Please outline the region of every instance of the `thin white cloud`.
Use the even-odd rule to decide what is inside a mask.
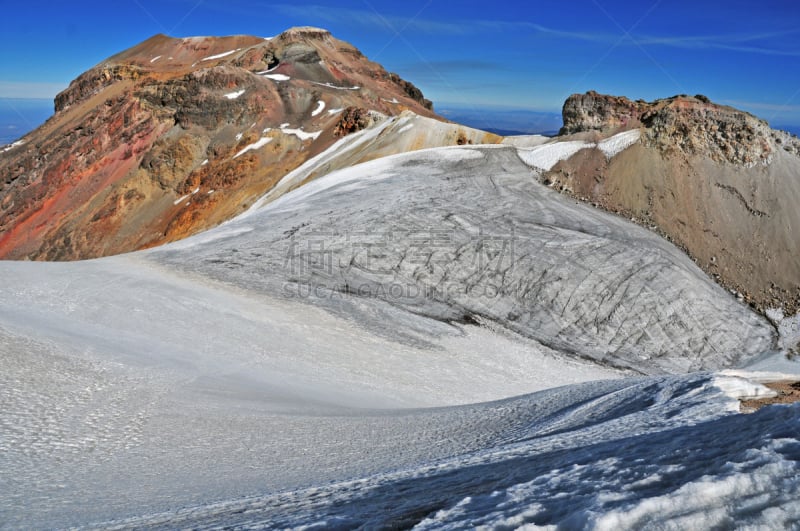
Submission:
[[[767,45],[771,40],[800,33],[800,30],[792,30],[738,34],[669,36],[643,35],[632,34],[621,42],[619,33],[580,31],[551,27],[527,21],[473,20],[457,20],[447,22],[379,14],[368,10],[315,5],[274,4],[270,7],[285,15],[308,18],[310,12],[318,21],[340,24],[344,21],[369,28],[394,30],[398,28],[434,35],[470,35],[478,33],[523,31],[562,39],[628,46],[656,45],[684,49],[714,49],[741,53],[782,56],[800,56],[800,49],[783,49]]]
[[[723,103],[735,107],[760,111],[779,112],[784,112],[789,113],[800,112],[800,105],[777,104],[765,102],[757,102],[737,100],[723,100]]]
[[[759,42],[763,43],[778,38],[787,37],[800,32],[796,30],[779,32],[723,35],[703,35],[667,37],[649,36],[636,37],[637,42],[643,45],[658,45],[686,49],[713,49],[754,54],[784,56],[800,56],[800,49],[782,49],[761,45],[753,44]]]
[[[450,23],[416,18],[385,15],[365,10],[316,5],[273,4],[270,7],[284,15],[289,16],[308,18],[310,14],[314,19],[339,25],[344,21],[354,24],[370,28],[395,30],[395,28],[402,28],[428,34],[443,35],[456,35],[469,33],[471,30],[469,26],[465,27],[459,23]],[[387,22],[392,26],[387,29]]]
[[[36,82],[28,82],[6,81],[0,80],[0,98],[18,98],[41,99],[52,99],[60,92],[67,88],[68,83]]]

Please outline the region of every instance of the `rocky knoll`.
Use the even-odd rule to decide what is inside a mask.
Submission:
[[[333,144],[340,136],[358,128],[365,117],[395,116],[406,110],[435,119],[431,104],[415,86],[367,59],[358,49],[317,28],[293,28],[271,39],[250,36],[175,38],[158,35],[103,62],[77,78],[55,100],[55,114],[46,124],[10,146],[0,149],[0,258],[63,260],[90,258],[135,250],[178,239],[215,225],[244,210],[288,172]],[[414,148],[451,143],[448,139],[429,139]],[[483,141],[483,133],[470,131],[472,141]]]
[[[562,109],[563,126],[558,135],[565,135],[587,131],[635,127],[641,125],[640,118],[647,108],[647,104],[643,100],[633,101],[623,96],[617,96],[601,95],[594,91],[590,91],[584,94],[574,94],[567,99]]]
[[[576,94],[569,97],[563,107],[562,113],[564,124],[559,135],[565,135],[587,131],[617,131],[640,127],[644,128],[644,144],[660,148],[664,153],[676,150],[689,155],[704,155],[715,161],[736,164],[751,165],[768,162],[778,149],[800,155],[800,141],[782,132],[772,130],[766,121],[732,107],[715,104],[703,95],[692,96],[680,95],[648,103],[641,100],[633,101],[625,97],[604,95],[591,91],[584,94]]]
[[[553,167],[543,178],[557,189],[636,220],[663,234],[686,250],[705,271],[760,310],[781,307],[789,313],[800,309],[800,217],[796,204],[800,203],[800,141],[787,133],[771,129],[766,121],[731,107],[715,104],[703,96],[677,96],[648,103],[590,92],[571,96],[564,104],[562,138],[596,142],[621,131],[639,129],[641,139],[631,147],[610,158],[597,149],[584,149]]]

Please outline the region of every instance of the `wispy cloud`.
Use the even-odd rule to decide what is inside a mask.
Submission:
[[[310,16],[317,20],[336,24],[340,24],[344,21],[350,24],[376,29],[387,29],[387,21],[392,27],[388,29],[400,28],[426,34],[443,35],[461,35],[469,32],[469,28],[465,28],[459,23],[451,23],[408,17],[403,17],[379,14],[369,10],[365,10],[316,5],[272,4],[271,8],[286,16],[309,18]]]
[[[316,5],[272,4],[271,8],[287,16],[306,17],[312,16],[321,22],[339,24],[343,22],[373,29],[387,29],[387,22],[393,27],[401,27],[413,32],[435,35],[471,35],[483,33],[525,32],[534,35],[548,36],[553,38],[603,44],[616,44],[620,39],[619,33],[572,30],[567,28],[558,28],[527,21],[478,20],[455,20],[446,22],[426,19],[378,14],[369,10]],[[782,56],[800,56],[800,49],[786,49],[768,45],[772,40],[800,34],[800,29],[783,31],[742,33],[735,34],[663,36],[633,33],[621,42],[620,46],[646,46],[650,45],[692,50],[713,49],[742,53]]]
[[[708,49],[714,49],[753,54],[800,57],[800,49],[780,49],[763,44],[772,40],[791,36],[800,32],[799,30],[777,32],[742,34],[715,35],[676,36],[670,37],[648,36],[637,37],[638,42],[644,45],[658,45],[676,48],[697,50]],[[761,45],[754,44],[761,42]]]
[[[507,65],[497,62],[482,60],[439,60],[437,61],[417,62],[408,64],[403,68],[404,72],[411,74],[423,74],[428,72],[432,69],[441,74],[472,74],[478,71],[508,71],[509,67]]]
[[[723,100],[724,103],[731,106],[758,111],[779,112],[791,113],[800,112],[800,105],[780,104],[765,102],[759,102],[736,100]]]

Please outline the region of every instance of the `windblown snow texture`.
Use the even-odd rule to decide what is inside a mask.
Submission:
[[[770,326],[710,281],[678,249],[626,221],[574,203],[539,184],[514,147],[438,149],[382,159],[323,177],[213,230],[161,249],[93,261],[69,263],[0,262],[0,501],[0,522],[7,527],[199,528],[384,527],[454,528],[532,524],[609,529],[659,526],[670,520],[676,527],[791,526],[800,519],[798,406],[769,407],[747,417],[736,413],[736,396],[767,392],[736,374],[657,375],[620,379],[630,373],[676,373],[733,366],[768,350],[774,339]]]
[[[438,149],[390,157],[336,172],[311,182],[257,211],[225,225],[223,230],[245,227],[253,231],[212,241],[199,238],[154,250],[148,257],[163,264],[236,284],[241,288],[314,302],[343,312],[379,332],[387,329],[378,300],[419,315],[450,322],[489,320],[557,350],[644,373],[679,372],[725,367],[771,348],[775,335],[767,322],[738,303],[703,274],[680,250],[653,234],[622,219],[576,203],[540,185],[512,147]],[[404,334],[403,322],[392,322],[390,334]]]

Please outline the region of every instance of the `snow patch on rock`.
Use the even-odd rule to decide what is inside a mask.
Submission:
[[[289,76],[282,74],[264,74],[263,77],[276,81],[287,81],[291,79],[290,76]]]
[[[187,199],[190,195],[191,194],[187,194],[180,197],[173,202],[173,203],[176,207],[178,205]]]
[[[209,61],[223,58],[231,55],[241,50],[241,48],[237,49],[210,56],[204,58],[200,60],[200,62]]]
[[[24,141],[20,140],[20,141],[13,142],[13,143],[9,145],[2,148],[2,152],[4,153],[10,150],[20,146],[24,145]]]
[[[307,140],[316,140],[323,131],[311,132],[306,132],[301,129],[296,129],[285,127],[283,126],[289,124],[282,124],[281,129],[282,133],[293,135],[304,141]]]
[[[324,101],[321,100],[317,102],[317,107],[311,114],[312,117],[315,117],[321,113],[325,109],[325,105],[326,105]]]
[[[243,95],[246,91],[246,89],[241,90],[225,94],[224,97],[230,100],[234,100],[238,98]]]
[[[271,142],[274,139],[270,137],[263,137],[241,150],[232,158],[235,159],[248,152],[252,150],[257,150],[265,146]]]
[[[360,90],[360,86],[344,87],[331,84],[333,83],[328,82],[324,83],[311,81],[312,84],[314,84],[338,90]]]

